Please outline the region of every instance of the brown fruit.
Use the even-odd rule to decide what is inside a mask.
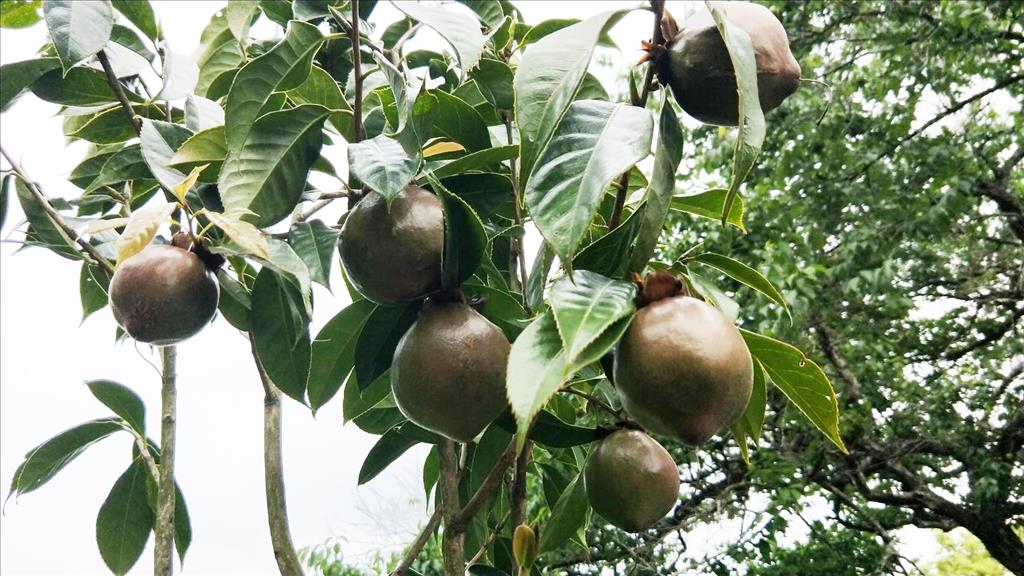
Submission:
[[[131,336],[138,341],[162,346],[174,344],[195,335],[211,321],[216,311],[219,297],[219,287],[213,275],[201,259],[192,252],[173,245],[151,245],[119,264],[109,286],[109,297],[115,320]]]
[[[441,263],[444,241],[444,221],[440,200],[428,191],[415,185],[409,185],[393,200],[389,211],[383,198],[378,193],[372,193],[360,201],[347,217],[340,239],[341,259],[349,279],[358,291],[372,301],[384,304],[397,303],[420,299],[441,288]]]
[[[735,73],[726,47],[709,11],[705,8],[686,20],[678,34],[670,40],[667,52],[657,58],[660,83],[670,85],[677,101],[688,114],[705,123],[735,127],[738,123],[738,99]],[[760,104],[764,113],[774,109],[798,88],[801,70],[790,50],[787,33],[776,16],[767,7],[747,2],[729,2],[721,5],[726,19],[749,34],[755,53]]]
[[[616,347],[614,370],[614,381],[626,410],[637,422],[652,432],[672,436],[689,445],[698,446],[707,441],[713,434],[734,422],[741,416],[750,398],[753,382],[753,369],[751,356],[738,330],[720,311],[702,301],[686,296],[671,296],[653,302],[640,309]]]
[[[401,412],[417,425],[457,441],[468,442],[474,438],[506,408],[505,382],[507,361],[510,345],[503,333],[493,324],[469,306],[460,302],[433,303],[429,302],[398,344],[392,361],[391,376],[394,398]]]
[[[593,509],[613,525],[630,532],[636,532],[648,528],[671,511],[679,496],[680,480],[676,464],[664,447],[641,430],[621,429],[604,438],[590,456],[585,466],[584,478],[587,495]]]

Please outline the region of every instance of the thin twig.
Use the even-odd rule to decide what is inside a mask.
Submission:
[[[353,112],[354,126],[354,134],[355,142],[359,142],[363,140],[365,136],[363,124],[362,113],[363,95],[362,91],[363,79],[361,73],[361,54],[360,50],[359,13],[359,0],[352,0],[351,8],[352,12],[351,32],[350,32],[353,54],[354,98]]]
[[[484,555],[488,547],[498,536],[510,517],[510,513],[506,513],[503,519],[497,523],[481,546],[471,559],[467,563],[467,567],[471,567],[477,563]]]
[[[523,523],[526,519],[527,495],[526,489],[527,473],[529,465],[530,455],[532,450],[531,441],[527,439],[525,442],[521,452],[516,459],[516,464],[515,475],[511,492],[512,503],[511,510],[511,526],[516,527]]]
[[[515,441],[512,440],[482,482],[476,492],[453,520],[450,526],[452,530],[463,531],[469,524],[482,507],[490,498],[496,489],[500,486],[505,473],[515,459]]]
[[[391,576],[404,576],[426,544],[437,529],[441,522],[443,509],[437,506],[428,521],[415,540],[406,552],[402,560],[396,569],[391,574]]]
[[[328,205],[334,200],[340,198],[345,198],[349,196],[348,191],[340,191],[338,192],[324,193],[307,209],[298,214],[295,218],[296,223],[305,221],[317,212]]]
[[[176,347],[172,346],[161,347],[162,371],[161,408],[161,437],[156,521],[154,529],[155,535],[155,576],[172,576],[174,568],[174,547],[176,491],[174,476],[176,420]]]
[[[65,234],[68,238],[80,245],[85,252],[101,267],[111,275],[114,271],[114,265],[99,253],[95,247],[84,239],[72,228],[66,223],[60,213],[54,208],[38,186],[30,179],[23,169],[6,150],[0,144],[0,153],[11,166],[14,172],[37,200],[47,215]]]
[[[136,115],[128,99],[124,90],[114,72],[107,56],[103,50],[97,52],[97,57],[106,75],[107,81],[117,98],[137,135],[141,134],[142,122]]]
[[[519,266],[520,282],[523,306],[528,316],[532,313],[526,295],[526,288],[528,280],[528,272],[526,267],[525,254],[522,235],[516,235],[514,241],[516,256]],[[523,224],[521,201],[521,196],[518,184],[516,161],[514,157],[510,160],[511,180],[514,198],[514,223],[521,228]],[[510,115],[502,114],[506,130],[508,144],[513,146],[513,135]]]
[[[620,411],[616,410],[608,404],[593,395],[571,387],[572,386],[566,386],[560,390],[564,392],[582,397],[617,418],[621,418],[622,415]]]

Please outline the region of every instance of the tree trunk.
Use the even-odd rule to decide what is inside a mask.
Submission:
[[[990,555],[1016,576],[1024,576],[1024,543],[1014,532],[1011,527],[1002,522],[984,522],[970,528],[971,532],[982,541]]]

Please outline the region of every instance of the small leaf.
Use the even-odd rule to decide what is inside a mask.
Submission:
[[[187,177],[183,173],[169,166],[175,151],[193,134],[184,127],[171,123],[155,120],[144,120],[141,132],[141,142],[142,154],[153,175],[165,189],[171,190]]]
[[[259,360],[271,380],[283,392],[301,403],[305,403],[305,389],[311,361],[311,346],[308,328],[309,318],[306,314],[298,291],[267,266],[257,274],[252,293],[251,333]]]
[[[473,275],[483,259],[487,244],[487,237],[479,217],[466,202],[446,189],[433,175],[428,173],[427,177],[432,187],[441,200],[445,218],[445,237],[442,261],[442,282],[444,287],[456,287]]]
[[[632,315],[636,309],[635,301],[636,289],[632,282],[614,280],[593,272],[579,270],[572,281],[565,276],[553,284],[550,295],[550,303],[562,340],[567,364],[574,364],[579,355],[605,331],[618,320]]]
[[[209,166],[200,176],[199,181],[213,183],[217,182],[223,162],[227,154],[223,126],[216,126],[196,133],[183,142],[167,163],[168,167],[176,171],[183,170],[190,170],[201,165]]]
[[[174,186],[173,190],[179,202],[182,206],[186,206],[187,204],[186,196],[189,190],[195,185],[203,171],[210,165],[204,164],[193,168],[186,178],[178,184]]]
[[[192,535],[191,521],[188,509],[180,488],[175,482],[175,494],[176,498],[175,505],[174,521],[175,537],[175,547],[178,553],[179,561],[183,564],[185,555],[191,543]]]
[[[328,72],[313,64],[309,75],[301,85],[287,92],[288,98],[299,104],[316,104],[326,108],[332,112],[328,120],[348,142],[354,142],[354,124],[350,106],[343,94],[338,84]]]
[[[402,306],[378,306],[371,314],[359,336],[356,346],[354,371],[359,389],[364,390],[381,375],[390,369],[394,352],[399,341],[418,316],[419,303],[413,303]]]
[[[249,29],[253,19],[257,12],[260,2],[257,0],[229,0],[225,11],[225,15],[229,29],[234,37],[240,44],[244,45],[248,43],[248,37]]]
[[[86,383],[92,393],[99,401],[112,410],[115,414],[123,419],[140,435],[145,436],[145,406],[142,400],[134,391],[119,383],[108,380],[93,380]]]
[[[15,472],[10,486],[10,495],[23,494],[33,491],[46,483],[62,469],[94,443],[124,429],[119,418],[103,418],[84,423],[64,431],[29,451]]]
[[[356,346],[363,327],[377,306],[368,300],[361,300],[352,303],[328,321],[316,336],[312,343],[312,357],[307,389],[310,405],[314,412],[324,405],[335,395],[354,368]]]
[[[580,270],[589,270],[610,277],[622,277],[627,270],[627,266],[629,259],[630,249],[643,221],[643,213],[646,208],[646,204],[642,204],[616,228],[584,248],[574,257],[573,268]]]
[[[251,312],[251,296],[246,287],[226,273],[223,268],[216,273],[220,287],[220,297],[218,303],[218,309],[223,316],[232,326],[241,331],[248,332],[251,326],[250,322]]]
[[[365,484],[377,476],[409,449],[419,442],[402,434],[394,428],[385,433],[370,450],[359,471],[358,480],[359,485]]]
[[[508,365],[506,388],[509,401],[517,420],[517,450],[521,451],[526,438],[526,433],[534,417],[554,394],[559,390],[566,379],[565,358],[561,340],[553,314],[549,310],[535,319],[520,335],[512,345]]]
[[[147,499],[147,478],[148,474],[145,463],[137,458],[117,480],[100,508],[96,522],[96,540],[102,558],[109,569],[118,576],[126,574],[137,561],[143,552],[155,522],[154,514]]]
[[[517,156],[519,151],[519,146],[498,146],[464,155],[432,170],[436,178],[442,179],[472,171],[482,170],[493,167]]]
[[[439,34],[454,48],[464,75],[476,66],[482,52],[485,39],[481,31],[479,21],[474,17],[463,12],[452,11],[441,7],[430,6],[417,3],[395,2],[394,6],[412,18],[435,30]]]
[[[203,214],[216,226],[222,230],[228,237],[247,253],[265,260],[270,260],[269,246],[266,238],[258,228],[248,222],[243,221],[233,213],[220,213],[208,211]]]
[[[420,160],[419,155],[410,155],[399,142],[385,135],[381,135],[374,138],[348,145],[349,168],[352,174],[367,186],[382,196],[388,205],[412,180],[419,166]]]
[[[763,294],[781,306],[792,319],[789,309],[784,297],[766,277],[756,270],[730,257],[710,252],[699,254],[694,260],[707,266],[718,270],[737,281]]]
[[[114,17],[110,2],[106,0],[46,0],[43,4],[44,19],[65,72],[69,70],[75,65],[100,51],[111,37]]]
[[[130,180],[141,179],[152,179],[153,177],[148,166],[145,161],[139,144],[131,144],[111,155],[103,165],[99,173],[85,189],[84,194],[89,194],[101,188],[116,185]]]
[[[108,291],[110,276],[106,271],[98,266],[83,263],[80,274],[80,296],[83,312],[82,319],[83,321],[90,315],[106,306],[108,302]]]
[[[288,233],[288,242],[296,253],[307,265],[312,280],[330,289],[329,279],[333,255],[337,248],[340,232],[329,227],[319,220],[294,223]]]
[[[829,380],[819,366],[809,359],[798,349],[790,345],[772,338],[741,329],[742,335],[752,355],[760,364],[768,377],[807,418],[843,452],[848,453],[839,432],[839,411],[837,398]]]
[[[683,196],[676,196],[672,199],[671,208],[678,211],[691,213],[708,219],[719,220],[724,211],[725,200],[728,193],[727,189],[715,188],[695,195]],[[737,194],[726,223],[733,225],[742,232],[746,232],[743,224],[744,208],[743,198]]]
[[[391,392],[390,369],[376,378],[365,390],[361,391],[355,378],[349,377],[346,382],[343,397],[343,422],[347,423],[358,419],[379,404],[386,401]]]
[[[177,207],[177,203],[169,203],[147,207],[132,214],[122,234],[117,241],[117,262],[121,263],[143,250],[151,242],[160,226],[169,222],[171,216]]]
[[[540,549],[541,553],[557,549],[564,545],[585,522],[589,506],[582,476],[577,476],[564,491],[553,508],[549,519],[541,532]]]
[[[460,143],[441,140],[425,148],[422,153],[423,158],[429,158],[433,156],[453,152],[465,151],[465,149]]]
[[[506,63],[497,60],[487,59],[481,59],[478,67],[470,72],[470,76],[476,83],[481,93],[488,102],[498,110],[512,110],[514,102],[513,82],[514,78],[512,70]]]
[[[158,39],[159,35],[155,17],[150,3],[146,0],[112,0],[113,7],[117,9],[126,19],[134,25],[148,37],[155,42]]]

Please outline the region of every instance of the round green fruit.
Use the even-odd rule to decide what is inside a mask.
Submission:
[[[651,302],[638,311],[616,348],[613,376],[625,409],[637,422],[652,432],[674,437],[689,445],[698,446],[706,442],[713,434],[736,421],[745,409],[752,391],[753,369],[751,356],[738,330],[719,310],[700,300],[686,296],[670,296]]]
[[[726,126],[736,126],[738,122],[738,99],[735,73],[728,51],[709,11],[705,8],[686,20],[676,36],[670,40],[666,54],[659,58],[659,78],[662,84],[670,85],[677,101],[688,114],[705,123]],[[801,70],[790,49],[786,31],[776,16],[766,7],[748,2],[730,2],[722,4],[722,12],[729,21],[749,35],[755,54],[760,104],[762,111],[767,112],[777,107],[798,88]]]
[[[215,278],[206,265],[195,253],[174,245],[151,245],[118,265],[109,285],[109,297],[115,320],[132,337],[141,342],[162,346],[175,344],[196,334],[211,321],[217,309],[219,288]]]
[[[421,427],[460,442],[471,441],[506,408],[505,381],[510,344],[500,329],[466,304],[459,302],[434,303],[429,300],[417,320],[401,339],[394,353],[391,370],[392,389],[396,403],[404,415]]]
[[[679,496],[680,480],[676,464],[664,447],[642,431],[630,429],[620,429],[603,439],[590,456],[585,466],[584,477],[586,492],[592,508],[613,525],[630,532],[635,532],[648,528],[671,511]]]
[[[340,239],[341,259],[348,277],[356,289],[371,301],[383,304],[399,303],[420,299],[442,288],[441,264],[444,241],[444,220],[440,200],[428,191],[415,185],[409,185],[391,202],[390,210],[379,194],[373,193],[363,198],[348,215]]]

